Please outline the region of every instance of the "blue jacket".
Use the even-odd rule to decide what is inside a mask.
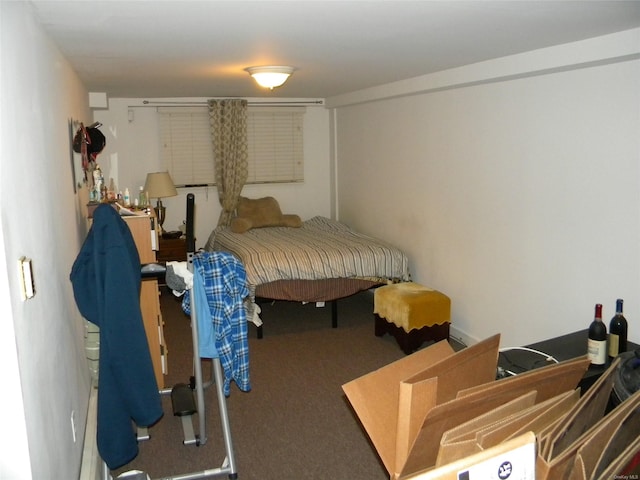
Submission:
[[[104,203],[96,208],[91,229],[74,263],[70,276],[77,305],[82,315],[100,328],[99,376],[98,385],[97,444],[100,455],[110,469],[115,469],[133,460],[139,454],[134,423],[140,426],[150,426],[159,420],[162,415],[161,402],[140,310],[141,267],[139,256],[131,232],[114,208]]]

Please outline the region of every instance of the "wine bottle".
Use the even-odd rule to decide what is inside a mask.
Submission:
[[[594,319],[589,328],[588,339],[588,356],[592,365],[603,365],[606,363],[607,351],[606,347],[607,341],[607,332],[606,327],[602,320],[602,305],[596,303]]]
[[[623,314],[623,299],[617,299],[616,304],[616,313],[610,322],[609,335],[609,357],[615,358],[619,354],[625,352],[627,349],[627,330],[628,326],[627,321]]]

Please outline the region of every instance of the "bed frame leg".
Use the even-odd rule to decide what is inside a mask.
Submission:
[[[331,310],[332,328],[337,328],[338,324],[338,323],[337,300],[333,300],[329,303],[331,303]]]
[[[333,300],[329,302],[331,305],[331,320],[332,328],[338,328],[338,317],[337,300]],[[256,327],[257,331],[257,339],[263,339],[263,325],[261,325]]]

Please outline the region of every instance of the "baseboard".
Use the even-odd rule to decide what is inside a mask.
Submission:
[[[98,452],[97,443],[97,405],[98,389],[92,385],[90,394],[85,431],[84,440],[83,454],[81,467],[80,480],[102,480],[102,469],[103,463]]]
[[[451,324],[450,329],[450,337],[459,342],[467,346],[473,345],[480,342],[479,338],[474,337],[459,329],[455,325]]]

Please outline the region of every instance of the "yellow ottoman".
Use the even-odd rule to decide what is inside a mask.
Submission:
[[[426,341],[441,341],[449,338],[450,315],[451,302],[449,297],[438,291],[412,282],[406,282],[379,287],[374,292],[374,302],[375,336],[382,336],[386,333],[392,334],[405,354],[409,354],[415,351]]]

